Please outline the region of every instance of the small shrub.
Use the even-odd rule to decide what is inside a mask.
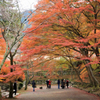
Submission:
[[[23,86],[23,83],[19,83],[18,89],[20,90]]]
[[[10,87],[9,85],[6,85],[5,88],[6,92]]]

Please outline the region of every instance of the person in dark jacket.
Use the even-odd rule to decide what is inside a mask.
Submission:
[[[61,82],[61,86],[63,90],[65,87],[65,79],[62,79]]]
[[[15,80],[14,84],[14,88],[15,92],[14,90],[15,96],[17,92],[17,84]]]
[[[36,83],[34,79],[32,82],[33,92],[34,92],[36,87]]]
[[[59,78],[57,82],[58,86],[58,89],[60,89],[60,80]]]
[[[49,80],[46,80],[47,88],[50,86],[48,86],[49,84]]]
[[[69,81],[67,79],[66,83],[67,89],[69,85]]]

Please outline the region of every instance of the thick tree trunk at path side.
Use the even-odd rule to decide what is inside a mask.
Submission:
[[[10,89],[9,94],[9,98],[13,98],[13,82],[10,82]]]
[[[99,82],[98,81],[95,77],[92,71],[91,65],[90,64],[86,66],[86,71],[87,69],[88,75],[90,77],[88,77],[91,85],[97,87],[99,86]],[[88,57],[88,53],[89,51],[87,49],[83,48],[82,51],[84,56]],[[85,64],[87,64],[91,62],[89,60],[85,60]]]
[[[93,86],[98,87],[99,86],[99,82],[98,81],[95,77],[92,71],[91,66],[92,65],[88,65],[87,67],[86,65],[86,69],[87,69],[90,81],[90,84]],[[87,63],[89,63],[88,59],[86,62]]]
[[[9,98],[13,98],[13,82],[10,81],[10,89],[9,94]],[[11,53],[10,54],[10,62],[12,66],[13,64],[13,57]],[[11,72],[13,72],[13,69],[11,69]]]
[[[73,64],[70,58],[70,62],[71,66],[69,66],[73,68],[73,69],[76,73],[76,74],[81,82],[81,84],[83,84],[83,80],[82,80],[78,71]],[[65,57],[64,58],[67,60]]]
[[[81,82],[81,84],[83,84],[83,80],[81,78],[79,73],[76,68],[72,65],[72,67],[76,73],[78,77]]]
[[[75,71],[78,77],[81,82],[82,85],[83,83],[83,81],[80,76],[79,72],[75,69]]]
[[[26,71],[26,79],[25,86],[25,90],[27,90],[28,80],[28,71]]]
[[[76,73],[76,74],[81,82],[81,84],[83,84],[83,80],[82,80],[78,71],[73,64],[71,60],[70,61],[71,66]]]
[[[27,90],[27,84],[28,86],[27,82],[28,83],[26,78],[25,86],[25,90]]]

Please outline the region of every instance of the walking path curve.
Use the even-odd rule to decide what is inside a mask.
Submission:
[[[16,97],[17,99],[15,100],[100,100],[100,97],[97,96],[86,92],[82,90],[74,88],[75,87],[70,87],[67,89],[68,88],[62,89],[57,89],[57,86],[52,86],[51,89],[46,89],[46,86],[43,86],[43,89],[39,89],[39,86],[34,93],[32,90],[32,87],[30,86],[27,91],[28,92],[25,92],[22,94]],[[14,100],[16,99],[12,99],[10,100]]]

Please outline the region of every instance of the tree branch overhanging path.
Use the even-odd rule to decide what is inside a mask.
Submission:
[[[100,31],[98,27],[99,27],[99,21],[97,21],[99,18],[100,13],[96,13],[95,15],[95,10],[98,12],[99,12],[99,3],[93,0],[91,1],[84,1],[80,2],[76,1],[75,2],[63,1],[59,0],[58,2],[49,0],[45,1],[46,0],[43,0],[39,2],[36,7],[37,9],[38,7],[40,8],[36,10],[36,13],[32,15],[32,18],[30,19],[30,23],[32,23],[32,26],[26,30],[26,33],[29,33],[33,36],[37,37],[37,41],[39,40],[38,44],[34,44],[31,47],[27,48],[23,45],[23,48],[25,48],[27,53],[31,50],[33,55],[36,54],[38,54],[42,55],[41,51],[45,52],[45,56],[46,55],[50,56],[50,54],[52,55],[56,53],[56,51],[59,56],[62,55],[67,55],[63,53],[59,50],[58,51],[60,51],[58,54],[57,49],[54,49],[60,47],[64,49],[65,52],[69,47],[70,49],[70,51],[69,51],[71,55],[75,55],[70,59],[80,58],[80,60],[85,60],[83,61],[87,70],[88,76],[89,74],[90,83],[94,83],[91,85],[98,86],[99,83],[98,82],[95,78],[91,69],[92,63],[97,64],[99,64],[99,55],[98,57],[99,53],[98,47],[100,43],[99,40],[100,34],[99,36]],[[92,58],[95,54],[96,55],[98,62],[92,59]],[[30,43],[31,44],[33,41],[30,40],[29,44]],[[54,53],[48,52],[48,51],[48,50],[53,52]],[[73,54],[75,53],[79,54],[77,55]],[[30,39],[32,39],[33,38],[31,37]],[[97,39],[96,40],[96,41],[93,40]],[[91,56],[90,54],[91,52]]]
[[[83,83],[84,83],[85,78],[89,78],[89,83],[93,86],[98,87],[100,83],[98,81],[95,77],[93,71],[94,67],[94,63],[97,67],[100,63],[99,51],[100,39],[100,13],[99,15],[100,9],[100,2],[99,0],[95,1],[96,0],[89,1],[91,0],[79,2],[77,0],[72,2],[73,1],[61,0],[40,0],[36,6],[36,10],[30,12],[30,14],[25,18],[23,22],[21,20],[21,14],[18,7],[18,9],[15,9],[8,7],[12,5],[11,3],[7,3],[10,5],[5,8],[4,4],[7,5],[6,2],[2,2],[0,5],[2,9],[0,11],[1,16],[0,25],[2,30],[2,36],[5,41],[6,45],[6,51],[4,55],[4,57],[0,65],[0,70],[4,64],[4,63],[14,47],[16,47],[14,52],[12,56],[14,57],[17,52],[18,48],[21,52],[21,56],[19,60],[19,65],[20,67],[22,63],[24,67],[31,67],[28,70],[35,66],[35,68],[46,67],[53,68],[49,66],[53,66],[54,70],[56,65],[57,64],[54,58],[63,58],[66,63],[66,67],[69,66],[69,69],[73,68],[82,84]],[[74,62],[81,62],[80,67],[76,66],[74,66]],[[31,27],[26,27],[26,29],[24,29],[24,25],[27,21],[29,26]],[[33,62],[30,66],[30,64],[26,66],[24,61],[29,62]],[[83,74],[84,71],[87,74]],[[4,12],[2,11],[5,10]],[[7,16],[4,15],[9,15]],[[48,59],[45,58],[47,57]]]

